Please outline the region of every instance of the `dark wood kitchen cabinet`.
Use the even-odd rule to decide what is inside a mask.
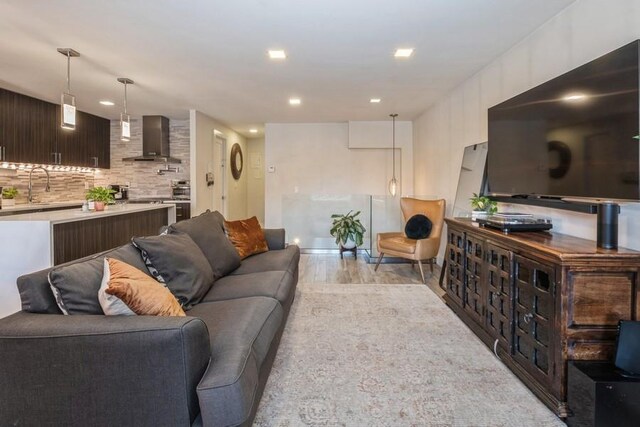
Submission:
[[[68,130],[60,128],[60,106],[55,104],[6,90],[0,88],[0,161],[24,163],[106,168],[110,167],[110,121],[78,110],[76,118],[76,130]]]
[[[447,266],[443,285],[445,301],[478,337],[546,404],[559,416],[566,417],[570,410],[567,406],[567,363],[574,360],[609,360],[614,350],[618,320],[640,320],[640,252],[625,249],[611,250],[598,249],[594,241],[548,232],[504,234],[496,230],[480,227],[468,219],[447,219]]]
[[[2,110],[1,117],[2,135],[0,160],[8,162],[37,163],[52,164],[52,158],[51,154],[56,140],[56,124],[55,105],[9,91],[1,90],[0,95],[0,101]]]
[[[191,204],[188,200],[183,202],[174,202],[176,207],[176,222],[178,222],[186,220],[191,218]]]

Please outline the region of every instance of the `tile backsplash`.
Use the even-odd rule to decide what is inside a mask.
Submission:
[[[59,202],[84,200],[85,196],[85,184],[90,187],[94,185],[94,177],[93,173],[53,171],[49,171],[51,192],[45,192],[46,180],[46,175],[44,171],[36,169],[33,173],[33,192],[34,202]],[[16,170],[0,169],[0,187],[16,187],[19,193],[15,200],[17,204],[22,204],[27,203],[28,192],[29,174],[29,170]]]
[[[165,168],[165,163],[145,162],[123,162],[122,158],[138,156],[142,154],[142,120],[140,118],[131,122],[131,139],[128,143],[121,141],[119,137],[119,121],[111,121],[111,169],[96,172],[95,179],[96,185],[103,185],[116,184],[123,185],[130,184],[129,199],[145,197],[171,197],[171,180],[178,179],[189,179],[190,171],[189,167],[190,157],[189,120],[170,120],[170,146],[171,156],[180,159],[183,163],[170,166],[179,168],[179,172],[167,172],[160,176],[157,171]]]
[[[99,170],[93,173],[61,171],[50,171],[51,192],[45,192],[46,175],[41,169],[33,172],[33,193],[35,202],[58,202],[84,200],[87,187],[104,186],[111,184],[130,184],[129,198],[154,197],[171,197],[171,179],[189,179],[190,171],[189,167],[190,159],[189,120],[170,120],[170,144],[171,156],[180,159],[182,163],[171,167],[178,167],[179,172],[169,172],[159,175],[157,171],[165,167],[164,163],[146,162],[123,162],[122,158],[142,155],[142,120],[140,118],[131,122],[131,141],[122,142],[119,137],[119,121],[111,121],[111,169]],[[17,204],[27,203],[29,170],[18,170],[0,169],[0,187],[16,187],[19,193],[15,200]]]

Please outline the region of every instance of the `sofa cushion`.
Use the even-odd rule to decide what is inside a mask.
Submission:
[[[144,237],[134,237],[132,241],[141,251],[143,258],[148,259],[153,267],[148,271],[156,270],[162,278],[156,277],[167,286],[185,309],[189,308],[200,301],[209,290],[214,280],[213,272],[205,256],[188,234],[184,233],[173,233],[175,234]]]
[[[211,362],[197,389],[198,397],[203,414],[203,421],[205,425],[231,426],[241,424],[249,417],[258,385],[259,375],[262,364],[283,321],[283,309],[275,299],[263,297],[252,297],[224,301],[200,303],[186,314],[202,319],[208,326],[211,346]]]
[[[123,246],[91,258],[55,267],[49,271],[48,278],[51,287],[57,294],[57,300],[60,310],[66,314],[104,314],[97,296],[103,278],[103,258],[108,257],[122,261],[146,272],[145,266],[138,250],[130,244]],[[20,289],[22,294],[27,290]]]
[[[213,212],[207,211],[199,216],[173,224],[169,228],[169,233],[183,232],[189,235],[202,251],[210,265],[215,279],[225,276],[240,266],[240,258],[235,248],[226,236],[223,229],[224,217],[218,212]]]
[[[296,279],[292,273],[287,271],[266,271],[268,272],[252,273],[240,275],[233,275],[227,276],[216,281],[214,285],[203,299],[202,302],[224,300],[256,296],[262,296],[274,298],[283,304],[290,299],[291,292],[295,292]]]
[[[228,237],[230,241],[235,247],[241,259],[247,258],[249,256],[265,252],[269,250],[264,232],[256,216],[247,219],[234,221],[225,221],[224,226]]]
[[[239,268],[232,273],[233,275],[255,273],[265,271],[285,271],[294,272],[297,268],[300,257],[300,252],[298,246],[290,245],[284,249],[271,251],[251,256],[243,260]]]

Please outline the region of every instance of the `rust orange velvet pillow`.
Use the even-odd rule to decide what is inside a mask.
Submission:
[[[142,315],[169,316],[186,316],[175,296],[162,284],[153,278],[132,266],[116,259],[108,259],[110,277],[108,283],[105,293],[115,296],[124,302],[135,314]]]
[[[229,221],[224,221],[225,230],[229,239],[236,249],[241,259],[243,259],[251,255],[268,251],[269,249],[262,229],[256,216],[245,220]]]

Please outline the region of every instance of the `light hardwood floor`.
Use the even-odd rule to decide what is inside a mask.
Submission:
[[[360,254],[356,261],[351,254],[345,254],[343,259],[337,254],[302,254],[299,267],[299,283],[313,284],[422,284],[418,267],[412,268],[411,264],[381,264],[378,271],[374,271],[375,264],[368,264]],[[441,296],[443,292],[438,285],[440,266],[434,266],[434,273],[429,273],[429,267],[425,266],[425,274],[428,287]]]

